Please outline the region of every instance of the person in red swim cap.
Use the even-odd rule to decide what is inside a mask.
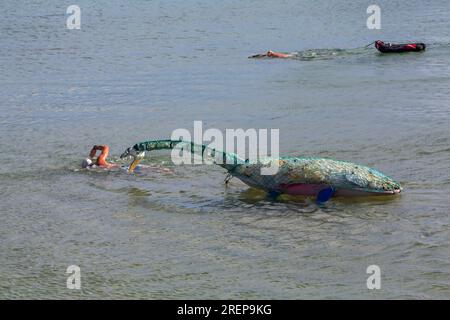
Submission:
[[[95,165],[102,168],[110,169],[114,168],[118,168],[121,166],[118,164],[112,164],[107,162],[107,158],[109,153],[109,146],[105,145],[94,145],[89,154],[89,157],[83,160],[82,165],[83,168],[93,167],[91,166]],[[97,153],[97,151],[101,151],[100,155],[99,155],[94,164],[94,159]]]

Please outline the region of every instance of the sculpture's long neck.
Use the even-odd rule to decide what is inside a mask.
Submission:
[[[238,165],[246,162],[233,153],[229,153],[206,146],[202,144],[197,144],[193,142],[188,141],[176,140],[153,140],[138,143],[133,146],[134,149],[141,152],[144,151],[161,150],[179,148],[186,152],[195,153],[202,156],[202,157],[206,155],[205,151],[213,163],[221,166],[231,172]]]

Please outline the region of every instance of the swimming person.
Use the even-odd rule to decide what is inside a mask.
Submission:
[[[266,59],[273,58],[282,59],[286,60],[291,59],[303,61],[320,60],[325,60],[352,55],[361,54],[365,52],[364,48],[345,49],[337,48],[318,48],[316,49],[309,49],[297,51],[287,52],[278,52],[269,50],[265,53],[260,54],[256,54],[248,57],[254,59]],[[373,43],[369,44],[372,45]]]
[[[292,54],[288,54],[279,52],[275,52],[270,50],[265,54],[269,57],[274,58],[288,58],[293,56]]]
[[[102,168],[110,169],[114,168],[118,168],[121,166],[118,164],[114,164],[108,163],[106,159],[107,159],[109,152],[109,146],[105,145],[94,145],[89,154],[89,157],[83,160],[82,164],[82,168],[86,168],[96,166]],[[93,161],[97,153],[97,151],[101,151],[100,155],[97,158],[96,162]]]
[[[83,160],[81,165],[83,169],[92,169],[97,168],[110,170],[111,169],[121,169],[126,171],[130,173],[136,169],[139,171],[147,171],[147,169],[151,169],[158,172],[169,173],[173,172],[171,169],[160,166],[155,166],[138,164],[138,161],[134,158],[132,163],[129,165],[124,165],[108,163],[107,158],[110,150],[108,145],[94,145],[89,154],[89,157]],[[99,155],[95,161],[95,158],[97,151],[101,151],[100,155]],[[139,162],[142,159],[138,158]]]
[[[248,57],[251,58],[262,58],[266,57],[275,58],[291,58],[295,55],[291,53],[288,54],[288,53],[275,52],[270,50],[266,52],[268,53],[262,54],[258,54]]]

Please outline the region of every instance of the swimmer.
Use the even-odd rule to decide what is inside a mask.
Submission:
[[[89,154],[89,157],[83,160],[82,164],[82,168],[90,168],[95,166],[97,167],[109,169],[118,168],[121,166],[118,164],[112,164],[107,162],[106,158],[108,157],[109,151],[109,146],[105,145],[94,145]],[[101,153],[97,158],[95,162],[94,161],[97,151],[101,151]]]
[[[270,50],[265,54],[269,57],[274,58],[287,58],[292,57],[292,54],[288,54],[279,52],[274,52]]]
[[[89,157],[83,160],[81,166],[85,169],[92,169],[96,168],[109,169],[122,169],[132,173],[136,168],[139,172],[140,169],[155,169],[162,172],[172,172],[172,170],[165,168],[151,166],[138,164],[142,159],[142,157],[136,156],[134,157],[133,161],[129,166],[125,165],[116,164],[108,163],[106,159],[107,159],[109,152],[109,146],[105,145],[94,145],[89,154]],[[100,155],[99,155],[95,161],[95,158],[97,151],[101,151]]]
[[[273,58],[289,58],[293,57],[293,54],[289,53],[288,55],[287,53],[275,52],[270,50],[266,52],[268,53],[263,54],[259,54],[248,57],[251,58],[262,58],[266,57]]]

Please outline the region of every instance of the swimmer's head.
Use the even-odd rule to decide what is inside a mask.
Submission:
[[[83,169],[84,168],[87,168],[93,165],[93,163],[91,159],[87,158],[83,160],[81,165]]]

